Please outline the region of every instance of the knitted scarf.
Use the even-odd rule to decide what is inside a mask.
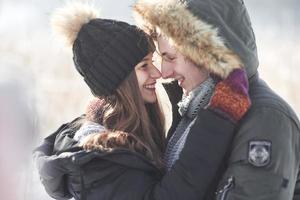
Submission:
[[[196,88],[189,93],[188,94],[184,94],[182,100],[178,104],[179,108],[179,112],[182,118],[175,131],[168,143],[164,158],[166,165],[166,170],[170,170],[173,165],[178,158],[183,148],[190,129],[193,125],[196,120],[197,114],[200,108],[203,108],[207,106],[213,93],[216,84],[214,80],[210,77]]]

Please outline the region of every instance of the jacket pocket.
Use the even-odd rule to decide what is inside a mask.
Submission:
[[[216,195],[216,200],[226,200],[226,198],[230,190],[232,190],[234,187],[234,178],[235,177],[231,176],[227,179],[228,180],[224,182],[220,188],[220,189],[217,190]]]
[[[283,177],[265,169],[258,168],[254,168],[247,166],[240,166],[233,169],[229,171],[223,176],[223,180],[219,184],[216,194],[216,200],[263,200],[270,199],[274,200],[278,198],[284,188],[284,185],[286,181]]]

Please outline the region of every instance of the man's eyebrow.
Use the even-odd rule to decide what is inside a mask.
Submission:
[[[161,53],[162,52],[156,51],[158,55],[162,57],[165,56],[172,56],[173,54],[166,51]],[[175,57],[175,54],[174,55]]]

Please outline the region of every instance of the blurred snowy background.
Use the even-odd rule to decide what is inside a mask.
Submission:
[[[52,36],[49,23],[49,17],[54,9],[63,5],[65,1],[59,0],[44,1],[40,0],[0,0],[0,101],[1,105],[0,116],[0,189],[1,199],[10,200],[50,200],[40,183],[34,167],[31,162],[30,151],[46,136],[57,129],[62,123],[67,122],[84,112],[85,105],[91,98],[89,90],[73,67],[71,52]],[[296,37],[300,30],[299,22],[300,16],[300,0],[244,0],[248,7],[256,35],[260,62],[259,70],[261,77],[293,107],[299,116],[300,112],[300,95],[296,92],[300,91],[300,54],[300,37]],[[103,17],[122,20],[133,23],[130,6],[134,0],[97,0],[93,1],[100,9]]]

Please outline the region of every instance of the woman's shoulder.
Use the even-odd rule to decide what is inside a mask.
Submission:
[[[55,138],[53,142],[53,154],[59,154],[63,152],[69,151],[75,147],[77,147],[78,141],[74,140],[74,136],[75,134],[80,128],[85,118],[85,114],[81,116],[76,118],[70,122],[64,124],[60,126],[60,128],[52,134],[52,138],[53,136]]]

